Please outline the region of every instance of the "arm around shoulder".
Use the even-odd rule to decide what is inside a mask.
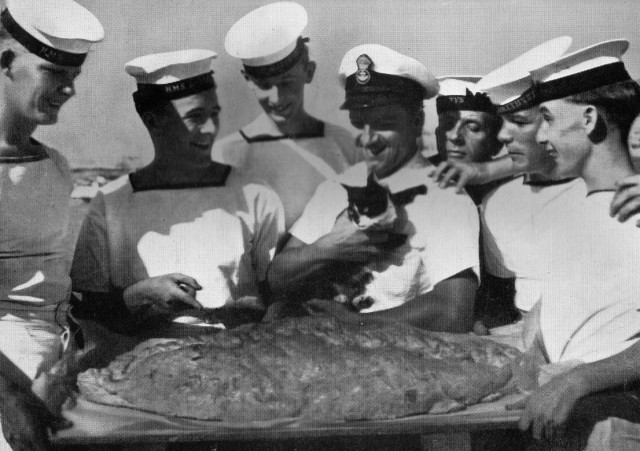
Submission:
[[[482,185],[516,175],[516,171],[513,165],[513,161],[507,156],[503,156],[487,162],[468,162],[452,160],[441,162],[431,175],[438,183],[441,189],[454,184],[460,193],[466,185]]]

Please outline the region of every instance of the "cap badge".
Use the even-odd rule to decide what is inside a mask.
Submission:
[[[355,75],[356,81],[360,84],[367,84],[370,80],[371,76],[369,71],[369,67],[373,64],[371,59],[365,54],[358,56],[356,61],[358,69]]]

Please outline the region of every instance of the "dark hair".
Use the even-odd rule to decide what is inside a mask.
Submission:
[[[7,31],[5,27],[0,24],[0,52],[7,50],[11,50],[17,53],[29,53],[27,49],[21,44]]]
[[[492,152],[492,156],[494,156],[500,151],[502,147],[502,143],[498,139],[498,135],[502,126],[503,122],[503,118],[497,114],[487,113],[489,131],[488,129],[488,139],[491,140],[491,146],[494,150]]]
[[[570,96],[564,99],[571,103],[592,105],[596,107],[605,122],[603,125],[602,121],[590,138],[595,142],[602,141],[606,136],[606,126],[616,126],[620,131],[620,137],[627,146],[626,140],[633,122],[640,112],[640,86],[633,80],[624,81],[604,86],[592,90]]]
[[[425,122],[426,116],[424,110],[423,104],[421,100],[417,100],[419,101],[409,102],[404,105],[408,112],[413,116],[417,117],[420,121],[419,134],[420,134]]]
[[[154,101],[148,101],[144,102],[134,101],[136,110],[138,114],[144,122],[144,113],[150,113],[156,116],[163,116],[167,114],[167,108],[171,101],[164,99],[158,99]]]
[[[170,102],[167,100],[162,98],[156,97],[151,98],[147,96],[142,95],[137,91],[133,93],[133,98],[136,111],[141,116],[146,112],[151,112],[155,114],[162,114],[167,106]]]
[[[9,66],[18,54],[28,53],[27,49],[21,44],[7,31],[5,27],[0,24],[0,68],[5,68]]]
[[[307,43],[305,42],[302,47],[302,51],[301,53],[300,60],[305,68],[311,60],[310,55],[309,47]]]

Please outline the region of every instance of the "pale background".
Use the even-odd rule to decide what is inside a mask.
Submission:
[[[337,82],[337,70],[343,55],[351,48],[362,43],[380,43],[420,60],[437,76],[456,74],[483,74],[545,40],[562,35],[571,35],[574,39],[571,51],[612,37],[631,40],[631,46],[624,59],[632,78],[640,76],[640,3],[636,0],[341,0],[297,0],[308,10],[309,22],[304,34],[310,38],[311,54],[318,64],[315,80],[306,90],[308,110],[316,116],[348,127],[347,116],[338,110],[343,94]],[[73,167],[139,167],[152,158],[151,142],[134,110],[131,95],[135,88],[134,80],[123,71],[125,62],[143,54],[176,50],[183,48],[208,48],[220,54],[213,64],[222,109],[220,137],[229,134],[254,118],[261,110],[240,76],[240,63],[226,54],[223,46],[224,36],[232,24],[244,14],[270,1],[242,0],[77,0],[95,14],[105,26],[106,39],[94,46],[77,83],[78,95],[64,107],[57,126],[39,128],[35,136],[65,153]]]

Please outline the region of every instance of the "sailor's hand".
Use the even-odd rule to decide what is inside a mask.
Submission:
[[[522,431],[530,430],[533,437],[537,440],[553,440],[563,435],[567,419],[579,399],[586,394],[585,389],[586,385],[570,372],[555,377],[532,393],[527,400],[523,413],[519,421],[519,426]]]
[[[144,279],[130,286],[125,289],[123,295],[126,305],[133,310],[145,305],[151,305],[161,311],[167,313],[176,312],[181,310],[194,308],[201,309],[202,305],[195,299],[196,291],[203,289],[194,278],[178,273],[174,273],[155,277]]]
[[[611,203],[610,208],[610,217],[617,217],[618,221],[624,222],[637,213],[640,213],[640,175],[633,175],[617,181],[615,185],[617,190]],[[638,220],[635,225],[640,227],[640,220]]]
[[[442,161],[429,175],[438,183],[439,188],[445,188],[451,186],[455,186],[458,193],[461,193],[466,185],[479,185],[489,182],[486,167],[483,163],[477,163],[452,160]]]
[[[316,245],[322,253],[328,256],[331,260],[344,261],[348,261],[358,263],[367,263],[373,260],[380,258],[388,251],[391,246],[390,241],[390,233],[383,230],[378,230],[372,231],[359,229],[351,220],[346,210],[337,218],[332,230],[327,234],[316,241]]]

